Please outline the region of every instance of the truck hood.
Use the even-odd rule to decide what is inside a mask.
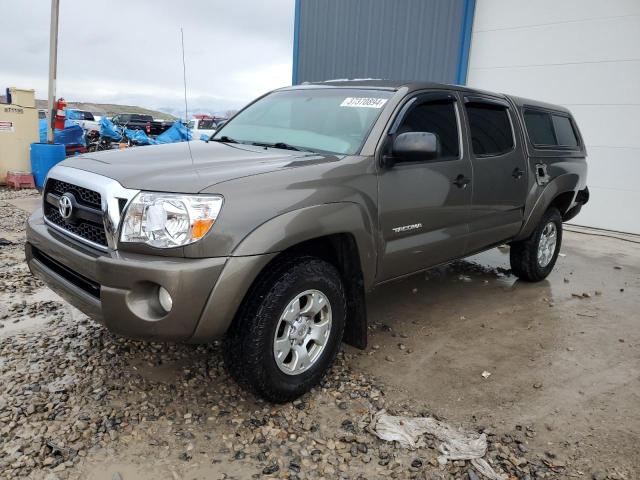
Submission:
[[[300,152],[254,146],[214,142],[192,141],[189,145],[185,143],[139,147],[86,154],[65,160],[61,165],[91,172],[114,179],[126,188],[156,191],[187,193],[197,193],[210,186],[232,179],[321,162],[336,161],[337,157],[304,152]]]

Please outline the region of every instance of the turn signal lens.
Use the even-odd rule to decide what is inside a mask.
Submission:
[[[204,219],[196,219],[193,224],[192,229],[192,239],[197,240],[203,237],[210,229],[214,223],[214,220],[210,218],[206,218]]]

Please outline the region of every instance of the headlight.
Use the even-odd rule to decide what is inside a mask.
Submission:
[[[210,195],[185,195],[161,193],[140,192],[131,202],[127,208],[124,218],[120,238],[121,242],[132,242],[143,243],[160,248],[168,248],[186,245],[201,239],[212,227],[221,209],[223,201],[222,196]]]

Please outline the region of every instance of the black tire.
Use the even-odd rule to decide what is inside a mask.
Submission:
[[[346,296],[341,276],[334,266],[318,258],[310,256],[294,256],[277,261],[264,272],[249,291],[228,332],[224,344],[224,363],[231,376],[242,386],[270,402],[279,403],[290,401],[305,393],[319,383],[334,361],[341,344],[345,324],[346,310]],[[331,329],[323,349],[311,367],[299,374],[293,375],[284,373],[278,366],[274,357],[274,338],[280,318],[288,304],[298,295],[308,290],[319,290],[328,299],[331,310]]]
[[[511,243],[510,248],[510,262],[512,271],[519,279],[531,282],[537,282],[546,278],[553,269],[560,251],[562,240],[562,218],[560,213],[557,208],[553,207],[546,211],[537,227],[527,239]],[[556,227],[556,241],[555,250],[549,263],[545,266],[541,266],[538,261],[538,250],[543,231],[551,221]]]

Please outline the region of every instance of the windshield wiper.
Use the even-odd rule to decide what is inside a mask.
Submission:
[[[219,138],[214,138],[213,141],[224,143],[239,143],[238,141],[231,138],[227,136],[223,136]]]
[[[266,147],[282,149],[290,150],[295,151],[308,151],[288,144],[283,142],[270,143],[252,142],[252,145]]]

